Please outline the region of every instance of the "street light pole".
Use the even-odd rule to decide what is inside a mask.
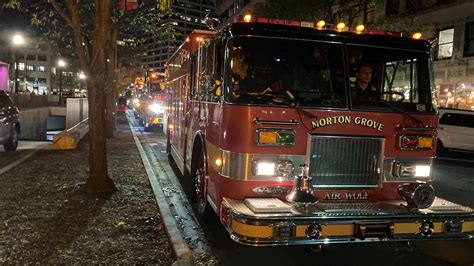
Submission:
[[[59,73],[59,100],[58,104],[61,105],[62,103],[62,68],[61,71],[59,67],[58,70],[60,70]]]
[[[18,83],[19,83],[18,79],[19,71],[19,62],[18,47],[24,43],[24,39],[21,35],[17,34],[13,36],[12,40],[13,44],[15,47],[15,75],[14,79],[15,85],[15,93],[17,94],[19,91],[18,87],[19,87]]]
[[[58,64],[59,78],[59,99],[58,104],[61,105],[62,105],[62,73],[63,67],[67,64],[61,59],[59,59],[57,66]]]
[[[17,51],[15,51],[15,65],[14,82],[14,90],[15,94],[18,94],[19,90],[19,84],[18,86],[19,80],[18,81],[19,69],[19,56]]]

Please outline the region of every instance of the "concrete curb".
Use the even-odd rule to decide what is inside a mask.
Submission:
[[[158,181],[158,179],[138,137],[136,132],[135,132],[132,127],[129,119],[127,115],[127,120],[141,158],[154,193],[156,201],[158,206],[169,237],[175,253],[177,257],[177,261],[174,262],[173,265],[193,265],[193,259],[192,252],[183,238],[171,211],[164,194]]]

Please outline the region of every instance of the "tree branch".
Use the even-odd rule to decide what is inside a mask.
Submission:
[[[66,10],[61,7],[56,0],[51,0],[49,1],[54,8],[58,13],[69,25],[72,29],[74,27],[72,22],[71,18],[67,15]]]
[[[87,57],[85,52],[85,48],[83,45],[83,31],[80,18],[79,11],[79,7],[77,1],[73,0],[66,0],[66,5],[71,15],[71,27],[74,33],[75,47],[76,53],[79,58],[80,63],[82,71],[84,71],[87,76],[89,76],[91,72],[89,66],[89,61]]]

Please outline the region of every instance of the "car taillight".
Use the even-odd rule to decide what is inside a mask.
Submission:
[[[433,147],[433,136],[427,135],[402,135],[400,139],[400,148],[405,149],[432,149]]]

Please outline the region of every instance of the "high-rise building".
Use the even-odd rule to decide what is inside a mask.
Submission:
[[[164,64],[177,48],[194,29],[206,29],[207,27],[204,23],[204,17],[214,9],[214,1],[210,0],[177,0],[172,3],[170,11],[161,22],[161,26],[170,29],[176,37],[172,38],[169,33],[163,33],[159,34],[158,38],[155,36],[146,38],[145,42],[140,46],[143,66],[148,69],[152,68],[156,71],[164,71]]]
[[[266,2],[266,0],[216,0],[216,7],[215,12],[218,16],[221,22],[218,27],[221,28],[229,23],[233,22],[236,16],[241,15],[248,13],[252,13],[255,4]]]

